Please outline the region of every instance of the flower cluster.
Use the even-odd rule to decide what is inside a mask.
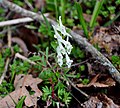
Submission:
[[[69,41],[69,37],[73,37],[71,35],[66,32],[66,28],[65,27],[62,23],[61,19],[61,15],[59,18],[59,25],[52,25],[55,33],[54,36],[57,40],[58,44],[57,48],[56,49],[57,53],[57,57],[59,66],[62,66],[63,62],[63,56],[67,57],[66,58],[66,64],[68,67],[69,69],[71,66],[71,62],[72,64],[73,60],[70,60],[69,55],[70,54],[73,47],[72,46],[70,42]],[[66,37],[66,40],[63,39],[62,36]]]

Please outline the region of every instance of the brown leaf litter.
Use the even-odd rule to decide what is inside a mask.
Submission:
[[[98,94],[98,96],[91,96],[88,101],[84,102],[81,106],[84,108],[120,108],[120,106],[116,105],[113,101],[104,94]]]
[[[94,36],[91,40],[90,42],[93,44],[99,44],[97,45],[101,48],[104,48],[108,54],[112,54],[113,49],[114,50],[119,51],[120,49],[119,50],[120,44],[120,35],[113,30],[113,28],[99,27],[101,28],[97,28],[95,32],[96,32]]]
[[[38,107],[37,106],[37,98],[41,96],[42,94],[42,92],[38,89],[37,85],[42,82],[42,80],[38,78],[33,78],[32,75],[28,75],[20,74],[21,75],[17,75],[15,78],[14,84],[15,90],[16,91],[14,91],[2,99],[0,101],[0,108],[9,108],[7,107],[11,108],[15,108],[15,104],[16,102],[17,104],[19,100],[22,96],[26,96],[26,98],[24,102],[25,102],[25,105],[29,107],[34,106],[34,108]],[[34,94],[30,94],[28,90],[27,91],[27,87],[30,87],[32,91],[36,92]],[[14,102],[15,100],[15,103]]]
[[[81,83],[76,85],[78,86],[76,87],[83,88],[87,88],[91,87],[100,88],[106,88],[111,87],[116,85],[116,82],[110,77],[107,78],[103,81],[98,81],[98,78],[100,74],[97,74],[90,82],[89,84],[85,85]]]

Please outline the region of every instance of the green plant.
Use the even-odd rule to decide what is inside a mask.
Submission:
[[[85,86],[86,85],[89,83],[89,79],[86,79],[86,78],[82,80],[82,82]]]
[[[4,59],[5,58],[6,58],[10,56],[11,56],[11,52],[10,48],[7,48],[2,51]]]
[[[84,51],[83,51],[77,46],[73,45],[72,54],[76,59],[77,57],[79,61],[80,60],[84,58],[85,58],[85,54]]]
[[[14,3],[20,6],[23,6],[24,4],[25,3],[19,0],[13,0]]]
[[[61,89],[60,87],[58,90],[58,95],[59,99],[61,99],[67,106],[68,107],[69,102],[70,104],[71,98],[70,93],[68,92],[63,88]]]
[[[10,66],[11,75],[11,79],[10,82],[12,83],[14,78],[16,74],[23,74],[27,73],[28,69],[29,71],[30,65],[28,62],[24,61],[23,62],[20,60],[14,60],[13,64],[11,65]]]
[[[46,87],[42,87],[43,92],[42,99],[43,100],[45,101],[49,98],[51,98],[52,90],[51,86],[49,89],[48,86],[44,86]]]
[[[66,10],[65,3],[66,5],[66,0],[60,0],[61,2],[60,1],[61,5],[59,8],[61,14],[62,20],[63,25],[65,22],[65,8]]]
[[[0,17],[0,21],[4,21],[5,19],[2,14],[3,14],[5,10],[4,9],[0,7],[0,12],[1,16]]]
[[[54,0],[55,10],[56,15],[56,19],[58,19],[59,13],[58,14],[58,9],[57,0]]]
[[[117,67],[117,66],[120,67],[120,57],[118,56],[113,55],[111,58],[113,64]]]
[[[21,98],[16,105],[16,108],[23,108],[23,104],[26,97],[27,96],[22,96]]]
[[[82,26],[85,36],[88,38],[88,31],[87,26],[84,19],[83,14],[82,8],[80,4],[77,2],[76,3],[76,8],[78,13],[78,17]]]
[[[14,85],[10,83],[5,81],[4,79],[2,83],[0,86],[0,96],[3,97],[4,97],[14,90]]]
[[[70,93],[66,91],[66,86],[63,84],[67,81],[63,79],[67,78],[66,77],[79,78],[80,75],[76,74],[78,75],[71,74],[71,75],[67,72],[69,72],[69,69],[63,68],[61,66],[61,69],[65,72],[63,73],[56,71],[55,71],[58,66],[57,64],[56,64],[52,66],[49,65],[49,59],[55,59],[56,61],[55,54],[49,54],[49,51],[47,47],[45,52],[39,51],[39,56],[37,55],[32,56],[34,57],[30,57],[30,60],[35,61],[37,63],[34,67],[36,70],[36,72],[40,72],[39,74],[39,78],[43,79],[43,83],[44,85],[42,87],[43,92],[42,99],[42,100],[46,102],[49,101],[51,102],[52,106],[55,106],[59,104],[57,103],[62,103],[66,105],[67,107],[71,99]],[[65,77],[63,77],[64,75]],[[64,98],[61,98],[62,97]]]
[[[5,61],[5,57],[4,59],[1,53],[0,55],[0,76],[1,76],[4,69]]]
[[[49,11],[54,11],[55,9],[55,15],[57,20],[60,15],[62,18],[62,23],[65,24],[66,20],[65,15],[67,7],[66,4],[70,3],[66,0],[46,0],[47,6],[46,10],[47,9]]]
[[[79,68],[79,71],[84,71],[85,69],[85,65],[81,65]]]
[[[120,4],[120,0],[116,0],[115,2],[117,6],[118,5]]]
[[[85,36],[88,38],[88,36],[90,33],[88,31],[88,27],[86,23],[85,22],[83,15],[83,13],[81,5],[80,5],[77,1],[75,5],[77,10],[78,16],[78,17],[82,26]],[[100,10],[103,4],[104,0],[102,0],[98,1],[100,0],[96,1],[96,2],[93,12],[92,18],[91,18],[89,26],[91,30],[92,30],[95,25],[95,24],[97,17],[100,12]]]
[[[90,22],[90,28],[94,29],[93,28],[94,26],[98,15],[103,4],[104,0],[97,0],[94,8],[93,15],[92,13],[92,18]]]

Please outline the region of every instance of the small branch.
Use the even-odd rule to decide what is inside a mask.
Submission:
[[[24,0],[24,2],[28,5],[31,10],[33,10],[34,9],[32,5],[30,4],[28,0]]]
[[[10,60],[9,56],[6,60],[5,67],[2,75],[0,79],[0,84],[2,84],[2,82],[4,79],[5,78],[8,67]],[[8,47],[11,48],[11,31],[9,26],[8,29]]]
[[[30,60],[24,56],[20,55],[22,54],[16,53],[15,56],[15,58],[19,58],[23,60],[28,62],[33,65],[36,65],[36,63]]]
[[[88,99],[89,97],[89,95],[88,95],[80,89],[76,87],[77,86],[73,83],[72,82],[72,81],[68,80],[70,79],[67,79],[70,84],[77,90],[84,96]]]
[[[79,47],[83,47],[87,52],[92,53],[90,54],[94,57],[93,58],[97,59],[100,63],[106,67],[113,78],[120,84],[120,74],[119,72],[107,58],[96,49],[84,38],[71,30],[70,33],[75,41],[81,46]],[[2,0],[1,2],[3,6],[8,7],[10,10],[22,15],[22,16],[26,16],[38,21],[38,22],[43,21],[44,21],[44,18],[40,15],[35,13],[22,8],[13,3],[12,3],[7,0]],[[51,19],[49,18],[46,19],[53,25],[56,25],[57,23]]]
[[[8,28],[8,47],[11,48],[11,31],[9,25]]]
[[[34,20],[28,17],[26,18],[20,18],[12,20],[11,20],[0,22],[0,27],[11,25],[22,23],[30,22]]]
[[[47,63],[51,69],[52,69],[55,74],[56,72],[51,65],[49,61],[47,61]]]
[[[11,20],[5,21],[0,22],[0,27],[12,25],[23,23],[31,22],[34,21],[32,18],[28,17],[24,18],[20,18]],[[44,14],[47,18],[49,15],[49,13]]]
[[[0,84],[1,86],[3,79],[4,81],[4,77],[6,76],[6,74],[10,60],[11,59],[7,58],[4,70],[2,75],[0,79]]]
[[[79,63],[72,64],[71,67],[72,67],[84,64],[85,63],[94,58],[89,58],[91,59],[88,59]]]

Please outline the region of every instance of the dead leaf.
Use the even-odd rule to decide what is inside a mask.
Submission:
[[[92,83],[87,85],[81,84],[77,84],[77,86],[81,88],[84,87],[92,87],[92,86],[96,88],[97,87],[104,88],[105,87],[109,87],[109,85],[104,84],[97,82],[96,83]]]
[[[110,31],[111,33],[111,28],[109,28],[101,27],[97,29],[96,32],[95,36],[89,41],[93,44],[99,44],[97,45],[101,48],[104,48],[108,54],[112,54],[110,53],[114,50],[119,50],[120,42],[120,35],[119,34],[115,34],[114,31],[111,35]]]
[[[102,104],[98,98],[97,99],[97,95],[96,97],[90,97],[90,99],[82,104],[81,106],[84,108],[97,108],[97,105],[101,105],[102,107]],[[100,108],[102,108],[101,106]]]
[[[100,82],[96,82],[99,75],[100,74],[96,75],[97,76],[93,78],[91,82],[87,85],[85,85],[81,83],[82,84],[77,84],[77,86],[81,88],[84,87],[93,87],[98,88],[96,87],[103,88],[110,87],[111,86],[115,86],[116,82],[111,78],[108,78],[104,81]]]
[[[99,100],[103,103],[105,108],[120,108],[120,106],[116,105],[113,101],[113,100],[109,98],[104,94],[99,94],[98,97]]]
[[[97,96],[93,96],[95,97],[91,96],[88,101],[84,102],[81,106],[84,108],[120,108],[120,106],[116,105],[113,101],[104,94],[100,94]]]
[[[94,83],[99,79],[97,78],[101,75],[99,74],[97,74],[90,82],[90,83]]]
[[[11,93],[10,92],[10,96],[8,95],[2,99],[0,101],[0,108],[8,108],[8,106],[11,108],[15,108],[15,102],[14,104],[13,100],[17,103],[20,98],[20,97],[25,96],[26,96],[25,103],[25,105],[29,107],[34,106],[36,107],[37,105],[37,97],[39,97],[43,94],[42,93],[38,88],[37,85],[42,82],[42,80],[38,78],[33,78],[32,75],[25,75],[21,74],[21,75],[16,76],[14,83],[15,89],[16,90]],[[31,87],[31,90],[35,92],[34,94],[30,95],[30,94],[26,87]]]

